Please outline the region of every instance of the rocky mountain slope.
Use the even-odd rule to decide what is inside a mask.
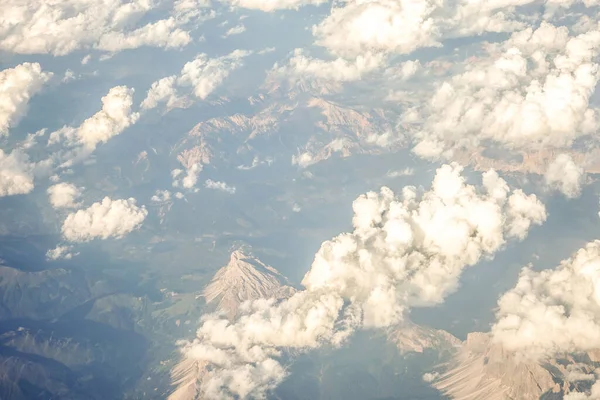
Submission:
[[[225,313],[231,320],[237,315],[239,307],[244,301],[262,298],[283,298],[291,296],[295,291],[289,284],[286,278],[274,268],[265,264],[258,259],[241,251],[237,250],[232,253],[228,264],[219,270],[205,289],[203,293],[208,304],[215,304],[216,310]]]
[[[593,383],[594,371],[600,365],[594,352],[578,355],[566,355],[541,362],[526,361],[503,349],[500,344],[493,343],[489,334],[480,332],[470,333],[462,345],[454,354],[450,361],[443,366],[441,374],[432,382],[433,386],[451,399],[488,400],[504,400],[517,399],[521,400],[562,399],[565,395],[574,391],[583,392]]]
[[[401,354],[413,353],[422,353],[429,349],[441,353],[453,353],[461,346],[462,342],[457,338],[446,331],[432,328],[406,321],[406,322],[398,326],[392,328],[388,330],[388,340],[395,344]]]
[[[279,299],[292,296],[296,290],[290,286],[288,280],[274,268],[264,263],[257,258],[241,250],[231,252],[229,263],[218,270],[209,284],[203,291],[207,304],[214,307],[216,311],[224,313],[228,318],[233,319],[238,315],[240,305],[245,301],[263,298],[274,298]],[[209,367],[203,361],[183,356],[171,371],[172,383],[176,389],[169,395],[169,400],[196,400],[198,383],[202,378],[204,370]]]
[[[346,157],[353,154],[378,154],[405,146],[403,136],[394,135],[395,117],[386,115],[383,110],[378,109],[367,111],[343,105],[332,100],[313,96],[307,93],[296,92],[285,95],[266,93],[248,99],[249,112],[222,116],[200,122],[177,143],[173,150],[181,164],[188,169],[197,164],[204,165],[215,162],[223,162],[236,165],[261,160],[277,158],[304,167],[327,159],[335,155]]]

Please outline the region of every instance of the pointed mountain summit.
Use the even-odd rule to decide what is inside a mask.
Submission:
[[[217,272],[210,283],[205,289],[203,293],[208,304],[216,304],[217,311],[223,312],[232,320],[238,313],[239,306],[245,301],[263,298],[285,298],[294,294],[296,290],[290,286],[288,280],[274,268],[265,264],[255,257],[236,249],[231,255],[229,263]]]

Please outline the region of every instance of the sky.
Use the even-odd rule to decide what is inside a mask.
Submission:
[[[195,337],[181,338],[181,358],[204,361],[214,367],[198,378],[198,392],[207,399],[260,398],[274,390],[288,375],[281,351],[317,349],[326,345],[341,346],[358,330],[385,329],[407,321],[413,309],[442,307],[448,297],[460,292],[463,274],[544,230],[558,200],[563,213],[592,196],[596,204],[582,211],[594,230],[598,221],[596,174],[600,172],[600,120],[597,86],[600,75],[600,0],[175,0],[47,0],[6,0],[0,3],[0,208],[2,236],[44,235],[46,263],[86,263],[86,252],[99,247],[115,255],[149,241],[216,242],[237,237],[278,236],[278,229],[302,233],[320,225],[313,244],[300,249],[294,269],[284,271],[299,289],[289,299],[251,301],[235,321],[212,313],[197,322]],[[498,297],[489,331],[495,342],[536,361],[558,354],[582,352],[600,347],[600,241],[581,233],[582,242],[562,259],[544,266],[520,265],[518,277]],[[600,381],[588,393],[570,393],[569,400],[600,399]],[[271,253],[290,248],[273,241]]]

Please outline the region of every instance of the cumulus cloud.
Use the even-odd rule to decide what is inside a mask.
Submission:
[[[49,201],[53,208],[76,208],[80,206],[77,200],[82,194],[81,189],[70,183],[59,183],[48,188],[47,192],[49,196]]]
[[[183,67],[179,76],[169,76],[153,83],[144,100],[140,106],[144,109],[151,109],[156,107],[162,103],[166,103],[167,107],[171,108],[180,104],[184,105],[190,101],[187,97],[190,90],[196,98],[203,100],[207,98],[216,88],[220,86],[231,73],[243,65],[243,59],[251,53],[247,51],[236,50],[231,53],[222,57],[210,58],[205,54],[199,54],[194,60],[187,63]]]
[[[35,1],[7,0],[0,3],[0,14],[5,16],[4,23],[0,28],[0,50],[21,54],[52,54],[56,56],[62,56],[81,49],[92,48],[113,52],[145,46],[168,48],[185,46],[192,40],[188,32],[182,25],[200,20],[200,11],[189,10],[179,4],[186,4],[185,0],[176,2],[172,15],[165,19],[149,22],[142,26],[136,24],[152,13],[160,3],[143,0],[126,1],[122,0],[107,0],[100,2],[93,0],[74,1],[70,0],[39,3]]]
[[[502,8],[525,2],[518,0],[507,0],[492,2],[459,0],[455,6],[447,7],[446,3],[433,0],[420,1],[402,0],[351,0],[335,2],[329,16],[319,24],[313,27],[313,33],[317,38],[317,43],[336,54],[348,57],[355,57],[368,51],[406,54],[423,47],[441,46],[441,39],[456,36],[465,36],[487,32],[496,32],[511,31],[522,25],[510,18],[510,13],[497,11]]]
[[[287,64],[282,66],[275,64],[271,73],[272,75],[285,77],[293,81],[303,79],[310,79],[323,80],[337,82],[346,82],[360,80],[364,76],[376,70],[384,65],[385,59],[383,55],[379,54],[366,53],[358,56],[350,60],[339,58],[329,61],[313,58],[305,55],[303,49],[296,49]]]
[[[162,203],[169,202],[172,198],[171,192],[167,190],[156,190],[155,194],[151,197],[151,201],[157,203]]]
[[[237,35],[242,33],[246,31],[246,27],[242,24],[240,24],[227,30],[223,36],[226,37],[232,36],[233,35]]]
[[[567,198],[574,198],[579,196],[581,192],[581,187],[585,179],[585,174],[583,168],[577,165],[568,154],[559,154],[551,164],[549,165],[544,177],[546,185],[550,188],[562,192]]]
[[[235,194],[236,190],[235,186],[231,186],[227,184],[224,182],[218,181],[214,181],[208,178],[205,182],[205,187],[209,189],[212,189],[222,191],[231,194]]]
[[[600,50],[600,31],[592,31],[570,37],[567,27],[557,27],[543,22],[537,30],[529,28],[513,34],[511,38],[501,44],[487,44],[487,55],[469,60],[464,66],[465,71],[454,76],[439,86],[433,95],[424,105],[415,107],[405,113],[402,122],[411,127],[415,142],[414,150],[419,156],[433,159],[451,157],[453,148],[472,148],[487,143],[509,149],[539,149],[543,147],[563,148],[568,147],[578,138],[596,132],[599,127],[598,110],[589,103],[598,81],[599,69],[596,60]]]
[[[96,47],[101,50],[115,52],[147,46],[167,48],[178,48],[183,47],[191,42],[191,38],[188,32],[178,28],[178,21],[173,17],[166,19],[157,21],[146,25],[130,32],[122,32],[114,31],[104,34],[99,40]]]
[[[105,143],[113,137],[119,135],[127,128],[136,123],[139,117],[139,113],[132,111],[134,89],[123,86],[117,86],[110,89],[107,95],[103,96],[101,100],[102,104],[102,109],[92,116],[84,121],[79,127],[72,127],[66,126],[50,134],[49,144],[54,144],[59,142],[65,140],[68,146],[76,148],[73,152],[66,156],[71,162],[75,159],[80,159],[93,152],[99,144]]]
[[[59,245],[53,249],[48,250],[46,253],[46,258],[51,261],[55,261],[57,260],[64,259],[69,260],[80,253],[72,253],[73,246]]]
[[[248,9],[255,9],[267,12],[272,12],[277,10],[290,9],[298,9],[303,6],[308,5],[319,5],[327,2],[327,0],[221,0],[224,2],[233,6]]]
[[[508,0],[488,1],[458,0],[450,5],[446,2],[434,0],[415,1],[409,0],[342,0],[334,2],[329,16],[313,28],[313,33],[317,39],[317,44],[323,46],[334,54],[345,57],[353,57],[370,52],[407,54],[424,47],[439,47],[444,39],[477,35],[487,32],[511,32],[525,27],[527,16],[515,11],[515,7],[534,3],[537,0]],[[578,2],[588,6],[596,5],[598,1],[558,0],[539,1],[548,9],[558,5],[567,7]]]
[[[0,149],[0,197],[13,195],[26,194],[30,192],[34,189],[33,175],[34,165],[29,162],[28,156],[18,150],[14,150],[9,155]]]
[[[140,207],[136,205],[136,200],[132,198],[113,200],[106,196],[101,202],[97,202],[93,204],[88,208],[69,214],[65,220],[62,227],[62,233],[65,239],[74,242],[86,242],[95,239],[121,238],[131,232],[140,228],[148,213],[144,206]]]
[[[41,90],[42,86],[51,78],[52,73],[48,72],[43,72],[39,63],[24,63],[12,68],[0,70],[0,136],[6,135],[9,129],[17,124],[27,111],[29,102],[32,97]]]
[[[180,179],[176,179],[181,176],[184,170],[177,169],[173,170],[171,174],[174,179],[173,184],[172,182],[173,187],[182,187],[188,189],[194,188],[197,183],[199,175],[202,172],[203,168],[202,164],[198,163],[192,165],[186,170],[186,174]]]
[[[600,241],[596,240],[588,244],[554,269],[535,271],[528,267],[523,268],[515,287],[503,295],[498,302],[497,320],[492,329],[493,338],[507,349],[535,359],[541,358],[559,353],[568,353],[585,351],[600,348]]]
[[[446,296],[457,289],[462,271],[484,258],[491,258],[511,238],[522,239],[533,224],[542,224],[546,217],[545,206],[533,195],[526,195],[520,190],[511,191],[506,183],[493,170],[483,174],[483,190],[478,190],[464,181],[459,165],[453,164],[439,168],[430,190],[424,193],[411,186],[404,188],[398,198],[390,189],[383,187],[379,193],[370,192],[357,198],[353,204],[353,230],[323,243],[302,283],[306,287],[287,300],[279,301],[262,299],[243,304],[240,318],[232,323],[216,313],[205,316],[194,340],[184,344],[182,349],[186,362],[197,361],[211,364],[210,368],[200,368],[198,386],[201,398],[222,399],[260,397],[279,383],[287,373],[278,360],[283,348],[316,348],[326,343],[341,345],[354,330],[362,328],[381,328],[400,323],[412,307],[432,306],[443,302]]]

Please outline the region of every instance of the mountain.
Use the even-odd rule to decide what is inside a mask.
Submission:
[[[406,321],[400,325],[394,327],[388,330],[388,340],[395,344],[401,354],[413,353],[423,353],[427,350],[433,350],[441,354],[454,353],[457,348],[461,346],[462,342],[450,333],[443,330],[436,329]]]
[[[239,306],[245,301],[263,298],[285,298],[290,296],[296,291],[289,284],[286,278],[274,268],[265,264],[258,259],[241,251],[237,250],[232,253],[228,264],[217,271],[211,282],[205,289],[203,293],[208,304],[216,304],[216,311],[223,312],[232,320],[238,313]]]
[[[353,154],[376,154],[387,153],[405,146],[404,136],[391,134],[395,129],[395,116],[385,114],[383,110],[375,109],[369,111],[340,104],[331,99],[316,97],[306,92],[295,92],[283,94],[270,92],[257,95],[246,100],[248,111],[212,118],[199,123],[184,136],[175,146],[173,150],[181,164],[188,170],[195,164],[206,165],[221,161],[233,166],[248,163],[237,168],[249,169],[276,157],[303,167],[325,160],[336,154],[342,157],[347,157]]]
[[[580,379],[581,376],[593,375],[595,369],[599,366],[595,352],[578,355],[565,355],[540,362],[522,360],[514,354],[503,349],[502,345],[492,342],[490,334],[478,332],[470,333],[459,349],[455,352],[450,361],[443,366],[441,372],[431,384],[451,399],[488,400],[508,400],[512,399],[529,400],[546,399],[544,400],[561,399],[567,394],[574,391],[585,391],[593,383],[588,379]]]
[[[0,260],[0,320],[11,318],[28,318],[37,319],[56,318],[75,307],[79,306],[95,297],[108,292],[104,282],[91,282],[82,270],[61,268],[37,271],[25,271],[5,265]]]
[[[205,289],[203,294],[206,299],[207,304],[215,306],[216,311],[224,313],[228,318],[233,319],[237,316],[240,305],[245,301],[263,298],[273,298],[280,299],[292,296],[297,291],[289,283],[286,277],[281,274],[274,268],[264,263],[257,258],[239,249],[231,253],[228,264],[217,271],[210,283]],[[191,358],[184,354],[182,358],[171,370],[172,385],[176,388],[169,396],[168,400],[192,400],[197,398],[198,384],[209,365],[201,360]]]

